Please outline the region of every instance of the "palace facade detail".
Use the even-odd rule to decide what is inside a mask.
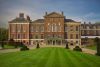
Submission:
[[[46,12],[44,16],[43,15],[44,19],[39,19],[32,21],[28,15],[25,19],[24,14],[25,13],[21,13],[20,12],[19,17],[18,17],[10,21],[9,22],[9,39],[14,39],[15,41],[22,42],[27,45],[35,45],[38,41],[40,44],[53,45],[61,45],[66,44],[66,42],[71,45],[74,45],[79,44],[77,45],[86,44],[90,43],[85,40],[89,38],[92,39],[96,37],[100,37],[100,23],[95,24],[97,23],[91,24],[92,23],[87,24],[85,23],[81,24],[81,22],[77,22],[71,19],[66,19],[66,18],[63,13],[64,12],[59,13],[55,12],[49,13]]]

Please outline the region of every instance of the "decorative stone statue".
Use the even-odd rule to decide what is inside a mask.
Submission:
[[[40,48],[39,43],[37,43],[37,47],[35,48]]]
[[[68,42],[66,42],[66,47],[64,48],[69,49],[68,44]]]

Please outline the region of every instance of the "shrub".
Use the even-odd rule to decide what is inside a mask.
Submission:
[[[20,51],[25,51],[30,49],[22,43],[19,45],[22,45],[20,49]]]
[[[21,47],[20,51],[25,51],[30,49],[26,46],[22,46],[24,47]]]
[[[14,47],[17,48],[19,47],[19,42],[15,42]]]
[[[76,47],[72,50],[77,51],[83,52],[82,51],[82,49],[78,46],[74,46]]]
[[[13,39],[10,39],[9,41],[9,45],[14,46],[15,42]]]

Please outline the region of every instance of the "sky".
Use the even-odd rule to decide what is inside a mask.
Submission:
[[[93,22],[91,23],[99,22],[100,20],[100,0],[0,0],[0,27],[8,27],[8,21],[10,21],[15,18],[18,17],[19,13],[23,13],[26,15],[24,16],[29,15],[32,21],[33,20],[44,18],[42,17],[45,15],[45,11],[46,12],[50,13],[55,11],[56,12],[61,13],[63,11],[65,16],[66,16],[67,19],[72,19],[76,21],[79,21],[83,23],[84,22]]]

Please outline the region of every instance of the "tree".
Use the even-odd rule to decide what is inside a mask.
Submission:
[[[0,41],[5,40],[9,39],[8,38],[8,30],[4,28],[0,28]]]
[[[8,38],[8,30],[4,28],[0,28],[0,40],[1,44],[0,44],[3,49],[4,47],[5,43],[4,40],[5,42]]]
[[[3,50],[4,48],[4,43],[5,45],[4,40],[3,38],[1,41],[1,46]]]
[[[9,43],[8,45],[13,46],[16,48],[21,45],[18,45],[21,43],[17,42],[15,42],[12,38],[11,40],[10,38]]]
[[[94,40],[94,42],[95,42],[97,47],[97,51],[96,55],[100,56],[100,38],[96,37]]]

